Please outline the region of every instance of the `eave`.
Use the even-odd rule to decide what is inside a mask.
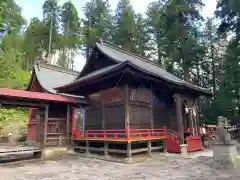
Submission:
[[[57,90],[60,92],[66,92],[71,91],[80,87],[82,87],[95,82],[99,80],[107,77],[108,78],[117,74],[122,73],[119,71],[126,69],[132,68],[133,70],[138,71],[140,75],[138,76],[149,76],[149,80],[150,79],[154,81],[169,83],[169,85],[173,85],[175,89],[181,89],[194,91],[199,94],[207,95],[208,96],[212,95],[212,93],[206,89],[195,86],[192,85],[190,89],[189,85],[184,83],[180,85],[175,83],[174,81],[170,81],[170,82],[163,78],[161,78],[154,73],[149,71],[145,69],[143,69],[129,61],[126,61],[121,63],[101,69],[78,79],[71,83],[64,86],[55,88]]]

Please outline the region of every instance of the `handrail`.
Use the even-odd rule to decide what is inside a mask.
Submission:
[[[73,130],[72,134],[72,138],[74,139],[83,138],[96,138],[103,139],[101,138],[108,139],[122,139],[129,140],[139,138],[156,138],[161,136],[165,136],[167,135],[167,131],[166,127],[162,127],[164,128],[154,129],[121,129],[103,130],[86,130],[83,132],[78,131],[80,130]]]

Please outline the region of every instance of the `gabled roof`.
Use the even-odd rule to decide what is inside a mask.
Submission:
[[[53,88],[65,85],[70,83],[76,78],[79,73],[79,72],[52,65],[38,62],[34,65],[32,75],[31,80],[27,89],[28,90],[30,90],[31,87],[33,82],[34,77],[36,77],[41,87],[47,91],[47,92],[55,94],[57,93],[55,89]]]
[[[117,64],[109,66],[106,67],[101,69],[88,74],[84,76],[79,78],[72,82],[64,86],[58,87],[55,89],[61,90],[59,89],[65,88],[72,87],[70,86],[76,85],[78,84],[87,82],[87,83],[101,76],[103,76],[109,73],[114,72],[117,70],[121,69],[119,68],[124,68],[125,66],[129,64],[129,62],[127,61],[125,62],[124,62]]]
[[[121,64],[126,64],[152,75],[169,83],[183,87],[187,88],[206,94],[212,94],[210,90],[205,88],[200,87],[187,82],[177,77],[163,69],[155,63],[149,60],[147,60],[139,56],[117,47],[106,43],[96,43],[95,49],[99,50],[102,53],[110,59],[114,61],[118,65],[109,66],[105,68],[99,70],[82,77],[78,76],[76,80],[68,85],[60,86],[55,89],[62,90],[63,90],[72,86],[78,84],[87,79],[96,77],[96,76],[107,73],[109,71],[111,71],[119,67],[123,65]],[[86,67],[88,62],[87,62],[85,66]],[[128,63],[123,63],[126,62]]]

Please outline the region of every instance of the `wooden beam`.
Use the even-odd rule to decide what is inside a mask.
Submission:
[[[199,98],[198,98],[195,104],[196,110],[195,108],[196,112],[196,119],[195,117],[196,125],[196,130],[197,128],[196,132],[197,130],[197,135],[201,134],[200,133],[200,127],[199,114]]]
[[[67,143],[69,146],[70,142],[70,138],[69,134],[71,133],[69,133],[70,127],[70,111],[71,109],[69,103],[67,106],[67,116],[66,129],[66,133]]]
[[[193,115],[193,110],[192,107],[189,111],[189,119],[192,131],[192,135],[195,136],[196,135],[195,130],[195,117]]]
[[[102,129],[105,129],[105,106],[103,102],[102,101],[101,107],[102,121]]]
[[[45,148],[47,144],[47,136],[48,122],[49,109],[49,105],[46,105],[45,110],[44,126],[44,136],[43,147]]]
[[[183,126],[183,122],[182,111],[182,107],[181,98],[180,94],[175,94],[176,111],[177,117],[178,132],[180,140],[180,144],[184,144],[184,139]]]
[[[43,104],[39,102],[40,103],[26,102],[22,102],[22,100],[18,100],[14,101],[10,100],[3,100],[5,101],[0,101],[0,105],[1,103],[2,107],[5,106],[17,106],[32,107],[45,107],[45,104]]]
[[[130,127],[130,119],[129,115],[130,117],[129,106],[129,88],[127,84],[126,84],[124,88],[125,93],[123,94],[125,94],[124,98],[125,100],[124,104],[125,110],[125,129],[129,129]]]
[[[40,111],[42,111],[42,109],[38,109],[37,122],[36,133],[35,131],[36,135],[36,139],[35,140],[40,147],[41,149],[43,144],[42,143],[41,135],[42,131],[41,125],[42,127],[40,115]]]
[[[154,121],[153,117],[154,109],[154,97],[155,97],[152,90],[151,91],[151,97],[152,95],[151,100],[150,108],[151,114],[150,121],[151,129],[154,129]]]

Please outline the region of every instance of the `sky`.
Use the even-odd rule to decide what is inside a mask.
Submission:
[[[45,0],[15,0],[15,1],[22,9],[22,13],[26,20],[29,22],[31,18],[35,17],[42,18],[42,6]],[[216,6],[216,0],[203,0],[205,6],[202,11],[203,18],[204,17],[210,17],[212,16]],[[144,13],[146,9],[148,4],[154,1],[155,0],[131,0],[131,2],[136,12],[143,13]],[[84,5],[88,0],[71,0],[77,9],[80,17],[81,19],[83,16],[82,9]],[[85,58],[80,55],[75,58],[75,64],[76,70],[80,71],[83,67],[85,63]],[[109,0],[112,9],[115,11],[118,0]],[[64,3],[69,0],[58,0],[58,1],[60,5]]]

